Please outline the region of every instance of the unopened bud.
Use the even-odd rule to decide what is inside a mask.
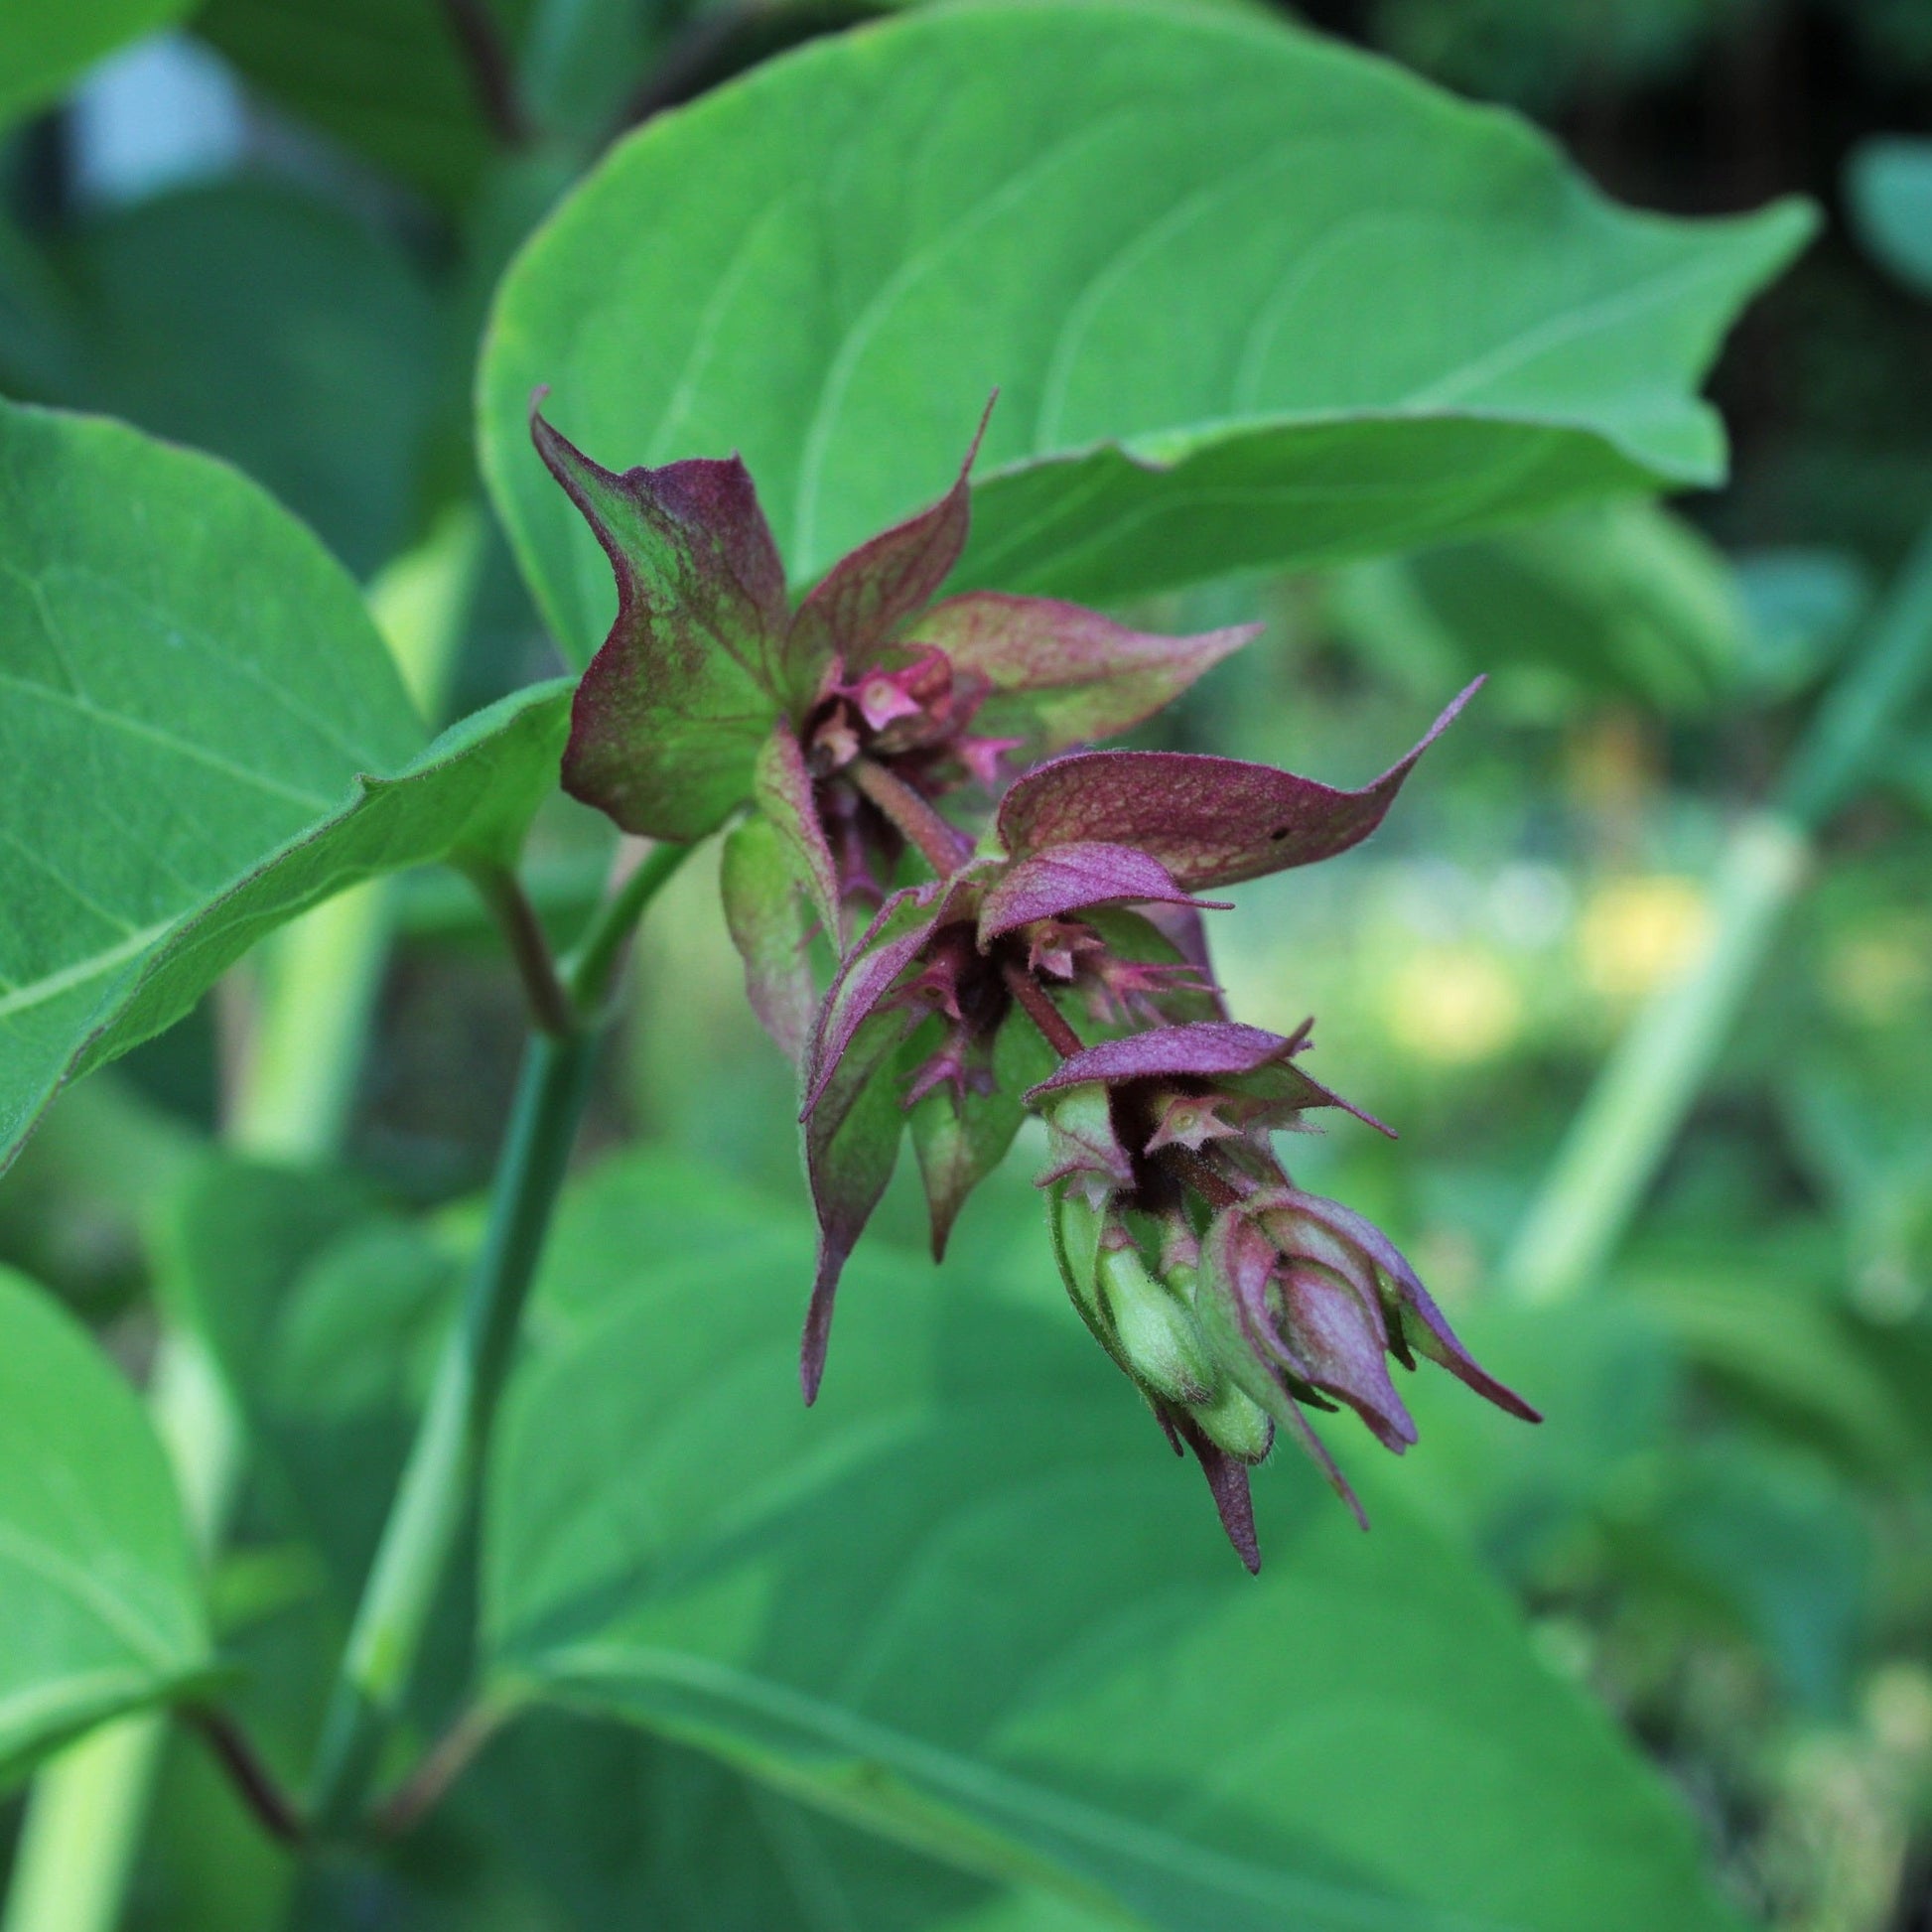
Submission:
[[[1048,1165],[1036,1183],[1074,1182],[1098,1206],[1113,1190],[1132,1184],[1132,1167],[1115,1134],[1107,1088],[1098,1083],[1076,1085],[1055,1096],[1043,1112],[1048,1134]]]
[[[1210,1399],[1220,1382],[1191,1310],[1181,1298],[1154,1276],[1124,1227],[1112,1222],[1101,1233],[1098,1261],[1099,1284],[1108,1319],[1122,1362],[1152,1393],[1189,1406]]]
[[[1196,1296],[1201,1256],[1200,1243],[1187,1221],[1179,1216],[1172,1216],[1165,1221],[1157,1270],[1164,1281],[1192,1307]]]
[[[1274,1425],[1265,1411],[1229,1379],[1223,1378],[1219,1391],[1210,1401],[1187,1404],[1195,1423],[1218,1447],[1245,1463],[1258,1463],[1266,1456],[1273,1443]]]
[[[1086,1324],[1111,1352],[1098,1282],[1098,1259],[1102,1217],[1078,1185],[1059,1180],[1047,1189],[1049,1234],[1064,1286]]]

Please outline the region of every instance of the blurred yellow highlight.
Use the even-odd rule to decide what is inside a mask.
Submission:
[[[1526,1016],[1523,995],[1511,971],[1496,955],[1469,944],[1423,948],[1402,961],[1388,980],[1384,1018],[1393,1038],[1413,1054],[1445,1064],[1465,1064],[1488,1059],[1507,1049],[1519,1035]]]
[[[1578,922],[1577,943],[1583,978],[1590,990],[1607,1000],[1621,1003],[1637,1000],[1688,967],[1708,939],[1711,920],[1706,895],[1694,881],[1676,876],[1656,875],[1613,880],[1593,890]]]
[[[1904,1020],[1932,989],[1932,921],[1897,922],[1891,929],[1861,934],[1835,945],[1826,960],[1825,983],[1831,1003],[1845,1017],[1871,1026],[1885,1026]]]

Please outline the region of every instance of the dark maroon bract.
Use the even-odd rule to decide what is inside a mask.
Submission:
[[[944,496],[846,555],[792,610],[785,596],[783,567],[749,474],[736,457],[610,473],[581,453],[532,407],[536,449],[591,525],[616,572],[619,615],[578,688],[563,772],[565,787],[632,833],[682,841],[708,834],[749,803],[726,879],[727,913],[759,1018],[794,1057],[801,1047],[809,913],[838,945],[890,894],[910,851],[943,874],[971,849],[934,802],[964,789],[992,799],[1004,774],[1035,759],[1130,730],[1258,632],[1252,624],[1179,638],[1143,633],[1058,600],[973,592],[932,604],[965,548],[970,522],[968,478],[980,437]]]

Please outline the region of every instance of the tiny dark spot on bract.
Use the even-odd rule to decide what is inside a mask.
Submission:
[[[1290,836],[1291,827],[1283,826],[1273,830],[1269,835],[1271,841],[1278,842]]]

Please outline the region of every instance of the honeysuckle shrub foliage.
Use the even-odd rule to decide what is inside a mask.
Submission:
[[[1295,1179],[1296,1134],[1387,1131],[1310,1071],[1313,1027],[1277,1035],[1226,1011],[1208,947],[1230,887],[1342,854],[1374,834],[1474,686],[1378,777],[1356,788],[1226,757],[1116,745],[1257,637],[1253,624],[1169,635],[1135,602],[1225,576],[1387,555],[1579,503],[1718,481],[1723,435],[1694,388],[1730,316],[1803,236],[1801,210],[1684,223],[1609,205],[1528,129],[1304,34],[1244,16],[1117,6],[996,5],[912,15],[779,59],[616,145],[529,237],[496,288],[478,378],[480,467],[532,596],[573,670],[430,733],[403,595],[366,597],[315,535],[233,468],[109,419],[0,402],[1,1125],[9,1161],[61,1089],[179,1021],[254,947],[255,1071],[337,1037],[302,1001],[381,941],[380,899],[336,896],[411,867],[455,868],[496,917],[531,1014],[526,1068],[483,1221],[413,1218],[362,1180],[208,1150],[170,1197],[156,1235],[165,1329],[153,1382],[169,1451],[118,1369],[31,1283],[0,1280],[0,1764],[16,1777],[108,1720],[165,1704],[207,1733],[264,1827],[296,1845],[375,1849],[436,1806],[528,1822],[518,1768],[542,1705],[623,1722],[662,1739],[662,1789],[712,1822],[689,1882],[744,1862],[770,1819],[860,1923],[947,1926],[1722,1926],[1684,1819],[1603,1722],[1544,1671],[1467,1558],[1417,1527],[1398,1481],[1361,1469],[1377,1528],[1261,1464],[1286,1435],[1367,1521],[1330,1451],[1358,1420],[1391,1450],[1418,1438],[1404,1391],[1420,1356],[1516,1418],[1536,1411],[1475,1361],[1389,1235]],[[691,851],[713,865],[752,1009],[792,1066],[811,1220],[650,1154],[565,1173],[631,930]],[[207,1576],[247,1467],[260,1523],[328,1578],[327,1656],[278,1708],[235,1663]],[[548,931],[519,880],[530,825],[562,788],[631,836],[582,930]],[[976,1246],[971,1209],[1029,1126],[1039,1205],[1027,1254]],[[909,1137],[929,1213],[932,1262],[861,1240]],[[1162,1438],[1200,1466],[1244,1577],[1155,1454]],[[375,1409],[416,1431],[404,1472],[343,1448]],[[218,1451],[177,1404],[191,1384],[224,1414]],[[746,1924],[807,1922],[788,1891],[744,1907]],[[408,564],[430,582],[455,553],[435,537]]]
[[[802,1065],[803,1152],[820,1233],[800,1366],[807,1403],[819,1394],[839,1275],[890,1181],[909,1115],[938,1258],[967,1194],[1006,1155],[1030,1107],[1047,1119],[1053,1249],[1073,1303],[1171,1438],[1199,1459],[1229,1537],[1251,1570],[1260,1567],[1246,1472],[1287,1430],[1355,1502],[1302,1410],[1347,1402],[1398,1452],[1416,1433],[1383,1363],[1423,1352],[1527,1421],[1536,1412],[1474,1365],[1394,1244],[1344,1208],[1299,1193],[1275,1159],[1271,1135],[1339,1100],[1293,1064],[1311,1030],[1289,1039],[1228,1022],[1213,984],[1196,894],[1334,856],[1373,833],[1429,740],[1355,793],[1253,763],[1203,755],[1126,751],[1055,757],[1001,784],[1009,760],[1135,725],[1254,631],[1158,639],[1061,601],[973,591],[927,608],[966,547],[971,457],[943,498],[840,558],[792,612],[777,548],[742,461],[693,460],[614,475],[534,417],[535,443],[614,562],[619,617],[577,688],[564,785],[628,831],[664,841],[701,834],[743,806],[722,879],[755,1009]],[[808,1027],[810,916],[842,955]],[[940,807],[973,790],[999,802],[975,824]],[[923,883],[895,884],[914,858]],[[873,915],[849,937],[853,904]]]

